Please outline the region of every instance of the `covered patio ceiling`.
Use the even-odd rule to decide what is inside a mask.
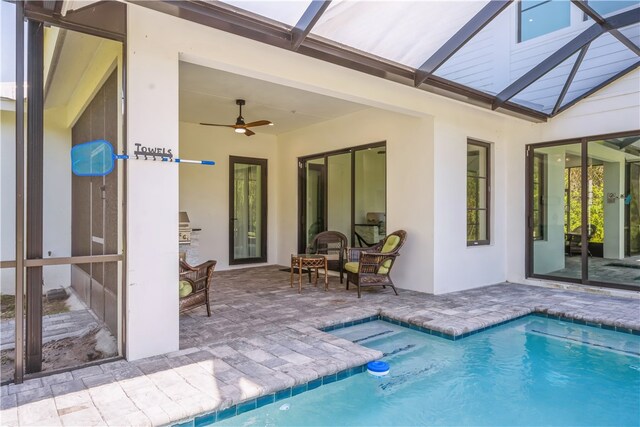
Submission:
[[[129,0],[130,2],[215,28],[370,74],[471,103],[541,121],[553,117],[640,66],[640,3],[636,1],[616,1],[617,8],[610,12],[597,1],[571,0],[571,13],[583,16],[577,32],[562,31],[545,35],[542,42],[528,43],[534,50],[523,50],[521,42],[515,46],[505,39],[505,34],[513,36],[514,20],[521,18],[521,1],[505,0],[450,1],[349,1],[345,0],[255,1],[234,0],[222,1]],[[535,6],[547,1],[531,2]]]

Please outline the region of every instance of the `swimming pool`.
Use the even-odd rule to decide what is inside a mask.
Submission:
[[[330,333],[386,353],[384,359],[391,365],[390,375],[380,378],[362,373],[218,422],[216,426],[238,426],[430,425],[640,425],[640,336],[627,334],[534,316],[528,316],[459,340],[453,341],[381,321],[375,321],[334,331]]]

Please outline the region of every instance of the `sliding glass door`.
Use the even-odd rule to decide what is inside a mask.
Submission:
[[[308,157],[299,159],[300,198],[299,207],[300,214],[299,241],[299,250],[304,251],[318,233],[325,230],[339,231],[349,238],[352,246],[370,246],[379,242],[386,235],[386,143],[377,143]]]
[[[555,279],[578,283],[610,286],[640,290],[640,135],[627,134],[619,136],[586,138],[576,141],[530,145],[527,150],[528,166],[528,251],[527,264],[528,276],[533,277]]]

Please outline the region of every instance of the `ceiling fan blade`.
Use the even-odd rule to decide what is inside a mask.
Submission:
[[[200,125],[210,126],[225,127],[236,127],[233,125],[226,125],[220,124],[204,123],[200,123]]]
[[[247,128],[244,134],[247,136],[251,136],[255,134],[256,133],[248,129]]]
[[[267,120],[258,120],[260,121],[251,122],[246,124],[245,126],[248,127],[254,127],[258,126],[269,125],[273,123]]]

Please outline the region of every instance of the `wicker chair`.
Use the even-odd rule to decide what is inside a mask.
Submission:
[[[189,282],[193,288],[193,292],[185,296],[180,298],[180,314],[197,307],[206,305],[207,311],[207,317],[211,316],[209,296],[209,292],[212,280],[213,274],[217,261],[208,261],[196,266],[191,266],[187,262],[180,260],[180,280],[185,280]]]
[[[580,255],[582,252],[582,237],[581,233],[583,227],[579,226],[565,236],[565,253],[570,256],[576,254]],[[595,224],[590,224],[587,235],[587,242],[596,234],[597,228]],[[588,248],[588,242],[587,245],[588,256],[592,256],[592,255]]]
[[[345,254],[348,242],[347,238],[343,233],[336,231],[325,231],[317,234],[307,248],[307,253],[326,255],[330,268],[335,268],[339,269],[340,277],[340,283],[343,283],[344,265]],[[309,269],[309,281],[311,281],[310,275],[311,273]]]
[[[406,233],[403,229],[392,233],[387,236],[379,243],[369,248],[348,248],[348,261],[344,268],[347,272],[346,288],[348,291],[350,282],[357,286],[358,298],[361,298],[361,287],[376,286],[381,286],[385,289],[387,285],[391,287],[396,295],[398,295],[397,291],[390,276],[390,273],[397,256],[406,239]]]

